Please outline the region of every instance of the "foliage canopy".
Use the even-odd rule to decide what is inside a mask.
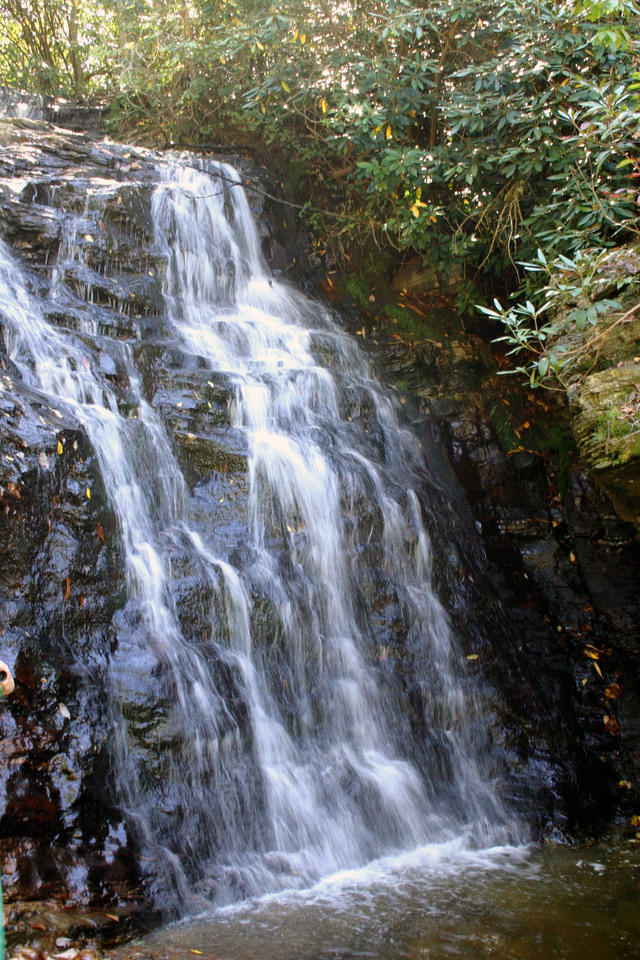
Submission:
[[[288,158],[300,195],[347,216],[323,228],[343,254],[365,235],[417,255],[437,267],[463,260],[469,284],[460,293],[471,302],[487,281],[512,288],[525,276],[529,292],[536,283],[517,266],[541,253],[550,260],[621,244],[634,235],[637,186],[639,12],[630,0],[580,0],[572,2],[517,0],[284,0],[278,5],[262,0],[77,0],[1,0],[4,26],[0,46],[0,82],[53,94],[96,94],[109,100],[112,125],[123,135],[187,144],[236,141],[276,145]]]

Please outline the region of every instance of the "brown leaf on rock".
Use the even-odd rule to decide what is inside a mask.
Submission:
[[[605,715],[603,719],[606,731],[612,735],[618,734],[619,730],[619,726],[618,722],[615,717],[609,715]]]

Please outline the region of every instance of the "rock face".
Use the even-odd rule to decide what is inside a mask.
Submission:
[[[485,669],[501,693],[502,740],[536,799],[534,806],[543,827],[575,836],[596,831],[616,812],[629,830],[640,784],[640,695],[635,664],[640,653],[636,624],[640,615],[640,554],[635,534],[633,445],[638,434],[611,440],[607,453],[606,428],[597,430],[591,405],[588,418],[580,413],[591,389],[600,401],[597,415],[610,408],[596,385],[614,382],[617,398],[632,395],[637,378],[633,361],[590,376],[569,389],[569,405],[553,394],[525,389],[515,378],[496,376],[497,364],[478,337],[467,334],[447,311],[418,302],[424,326],[376,324],[372,332],[381,345],[381,375],[419,398],[415,417],[435,430],[466,493],[485,551],[484,579],[474,602],[486,614],[492,595],[499,598],[514,629],[515,637],[501,637],[494,621],[486,626],[490,651]],[[632,324],[625,324],[618,333],[626,357],[635,342]],[[530,778],[530,764],[541,773],[540,779]]]
[[[369,658],[389,694],[379,712],[398,717],[398,739],[411,740],[415,764],[437,761],[439,774],[453,798],[454,764],[446,749],[452,736],[482,736],[487,769],[537,834],[577,837],[599,830],[633,797],[638,766],[638,691],[632,680],[638,612],[638,558],[630,529],[614,517],[572,456],[568,430],[538,427],[544,412],[498,389],[486,348],[479,339],[440,329],[409,347],[399,335],[367,336],[365,347],[388,378],[403,383],[402,403],[381,402],[350,384],[351,365],[337,354],[336,334],[324,331],[314,348],[323,365],[345,365],[341,435],[328,433],[330,450],[375,451],[394,473],[380,508],[377,474],[370,471],[343,510],[354,570],[368,557],[356,618],[370,644]],[[12,905],[14,929],[27,929],[33,900],[52,912],[56,901],[95,911],[83,920],[113,928],[113,918],[162,908],[159,876],[176,883],[169,852],[177,832],[187,837],[179,851],[193,866],[186,895],[203,882],[197,862],[231,842],[212,810],[194,816],[188,792],[208,785],[189,780],[189,762],[211,749],[212,739],[176,729],[174,706],[180,673],[166,648],[146,643],[145,604],[136,601],[136,579],[149,573],[150,563],[130,564],[123,522],[105,488],[135,486],[129,476],[112,476],[117,459],[91,440],[93,423],[70,404],[55,406],[14,357],[4,301],[0,383],[0,601],[0,657],[14,664],[18,690],[0,713],[4,891]],[[234,607],[232,568],[250,571],[255,596],[250,625],[267,668],[279,680],[278,701],[292,736],[315,722],[323,695],[320,649],[303,666],[316,687],[305,717],[271,583],[293,582],[297,593],[288,615],[302,637],[318,615],[302,563],[305,528],[267,504],[261,567],[247,546],[254,519],[246,437],[234,418],[237,396],[227,378],[175,337],[168,322],[166,285],[175,244],[158,245],[152,220],[153,195],[159,181],[157,158],[145,150],[98,142],[26,120],[0,122],[0,221],[3,238],[27,272],[42,315],[21,318],[24,326],[47,324],[52,368],[60,335],[75,344],[68,369],[90,390],[101,390],[127,422],[122,435],[151,496],[149,510],[162,514],[169,493],[190,520],[191,540],[175,523],[161,544],[171,576],[171,614],[199,666],[203,650],[216,650],[192,691],[195,717],[208,679],[225,695],[216,701],[220,768],[228,757],[243,757],[242,785],[257,781],[247,697],[252,673],[238,674],[243,650],[228,651],[210,610]],[[458,714],[446,731],[426,721],[446,711],[434,664],[406,626],[406,606],[385,543],[402,523],[394,498],[417,469],[412,452],[422,450],[426,463],[417,500],[402,499],[404,512],[419,514],[433,542],[433,579],[464,648],[456,674],[462,689],[484,691],[473,723]],[[259,847],[265,820],[263,798],[228,778],[211,803],[235,802],[237,830]],[[292,221],[260,220],[262,251],[276,274],[300,261]],[[338,772],[345,797],[371,802],[354,766]],[[206,531],[220,548],[219,576],[212,577],[197,535]],[[224,863],[214,883],[234,891],[238,876]],[[410,559],[420,554],[419,535],[405,533],[401,548]],[[151,442],[166,443],[166,473],[151,456]],[[392,437],[388,409],[407,413]],[[243,179],[260,184],[260,176],[240,160]],[[274,379],[283,362],[273,350]],[[222,276],[219,310],[227,310]],[[269,864],[286,876],[286,862]],[[323,394],[319,418],[332,398]]]
[[[574,434],[580,456],[596,481],[610,498],[619,517],[634,524],[640,531],[640,320],[636,314],[637,296],[632,292],[638,285],[633,279],[640,267],[638,252],[634,247],[613,249],[599,268],[601,291],[607,293],[606,283],[615,295],[616,284],[631,284],[630,289],[619,299],[620,309],[613,304],[599,317],[597,326],[578,331],[574,323],[566,321],[565,312],[560,311],[554,323],[553,345],[567,353],[560,374],[567,393]]]

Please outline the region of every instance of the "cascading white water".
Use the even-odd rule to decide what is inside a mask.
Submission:
[[[218,902],[285,887],[309,885],[322,876],[384,856],[464,836],[472,846],[504,840],[513,826],[482,774],[478,751],[481,704],[462,674],[463,659],[430,579],[431,551],[418,494],[423,469],[413,436],[399,424],[391,398],[374,382],[360,350],[324,308],[270,278],[261,259],[257,233],[236,173],[226,165],[205,171],[179,161],[161,165],[152,208],[158,254],[167,262],[164,293],[169,323],[180,350],[231,388],[232,431],[248,457],[249,490],[244,560],[240,564],[222,550],[215,530],[190,521],[185,484],[161,421],[144,397],[131,349],[121,344],[120,363],[129,385],[128,415],[120,414],[114,390],[95,372],[82,340],[50,325],[4,245],[0,245],[0,306],[12,356],[23,376],[85,429],[97,454],[108,499],[117,517],[126,565],[128,600],[114,622],[128,625],[112,662],[110,697],[114,705],[114,761],[120,802],[164,896],[186,901],[194,894]],[[198,644],[184,634],[174,580],[177,558],[205,584],[212,640]],[[127,687],[155,676],[162,720],[142,750],[118,707]],[[387,667],[380,608],[385,604],[394,606],[412,682],[419,691],[408,710],[405,673]],[[50,296],[62,297],[66,264],[59,262]],[[88,318],[85,334],[96,335]]]

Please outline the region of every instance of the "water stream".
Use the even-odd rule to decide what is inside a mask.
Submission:
[[[126,570],[127,600],[113,621],[119,641],[110,663],[108,697],[112,721],[111,749],[118,804],[134,836],[158,904],[180,915],[271,893],[312,888],[325,878],[408,855],[420,861],[493,866],[491,849],[516,850],[527,834],[496,793],[485,748],[482,699],[468,679],[463,654],[431,581],[432,547],[423,519],[425,465],[414,436],[399,420],[396,402],[375,380],[356,343],[325,308],[270,277],[261,257],[258,235],[236,172],[226,165],[202,167],[178,160],[159,162],[151,209],[156,255],[165,266],[162,293],[171,346],[228,395],[226,421],[218,432],[246,465],[246,498],[241,550],[225,542],[217,525],[199,521],[165,425],[147,396],[131,343],[114,345],[120,379],[126,383],[126,403],[94,363],[101,333],[90,310],[73,331],[50,324],[44,302],[66,304],[68,277],[82,265],[81,235],[114,189],[106,185],[68,225],[46,292],[39,295],[4,243],[0,245],[0,303],[10,356],[27,384],[85,430],[98,458],[106,495],[116,516]],[[197,582],[207,636],[195,638],[184,628],[179,587],[185,576]],[[122,706],[133,687],[140,686],[155,718],[146,740]],[[403,645],[402,666],[387,660],[389,610]],[[234,480],[226,460],[217,473],[229,491]]]

